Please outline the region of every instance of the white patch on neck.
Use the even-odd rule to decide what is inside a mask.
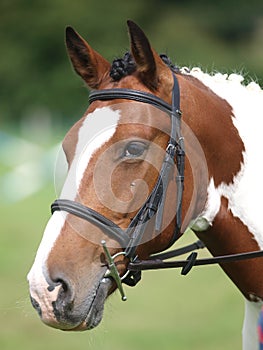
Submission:
[[[220,194],[216,189],[214,184],[214,180],[212,177],[208,186],[207,192],[208,190],[206,206],[204,212],[198,217],[190,223],[190,228],[198,232],[199,231],[200,232],[208,229],[212,224],[212,223],[220,208],[221,200]]]
[[[262,159],[263,143],[262,133],[263,131],[263,91],[256,83],[251,83],[247,86],[242,85],[243,77],[236,74],[227,75],[218,73],[213,76],[203,72],[199,68],[194,68],[190,74],[194,76],[207,86],[219,96],[227,101],[232,107],[233,114],[232,119],[235,126],[243,142],[245,149],[243,155],[244,161],[239,172],[234,178],[232,184],[228,185],[221,183],[216,189],[212,178],[208,188],[208,198],[205,211],[201,216],[207,219],[211,225],[220,208],[221,197],[223,196],[228,199],[228,206],[234,216],[239,218],[248,228],[255,238],[261,248],[263,249],[263,231],[262,208],[263,193],[262,176],[263,167],[261,163]],[[221,142],[223,142],[223,134]]]
[[[73,200],[77,197],[77,192],[85,171],[94,152],[105,144],[114,134],[120,117],[120,113],[108,107],[97,109],[92,113],[86,116],[78,133],[78,141],[75,152],[75,155],[68,173],[60,198],[65,199]],[[34,263],[28,275],[28,279],[32,290],[37,290],[37,285],[44,286],[48,278],[48,274],[46,273],[46,260],[59,235],[67,217],[67,214],[63,212],[55,212],[50,219],[46,227],[42,240],[38,249]]]

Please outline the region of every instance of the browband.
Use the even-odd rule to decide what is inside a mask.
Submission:
[[[121,99],[133,100],[133,101],[145,103],[152,105],[169,114],[173,113],[172,112],[172,106],[160,98],[150,93],[144,92],[137,90],[126,89],[118,88],[119,89],[101,90],[91,91],[89,97],[89,102],[91,103],[97,100],[106,101],[106,100]],[[180,105],[178,101],[177,106]],[[179,99],[179,94],[178,97]]]

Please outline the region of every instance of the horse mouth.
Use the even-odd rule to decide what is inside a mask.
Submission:
[[[112,281],[108,278],[103,278],[100,282],[93,299],[87,312],[85,317],[81,323],[76,327],[71,329],[67,329],[65,330],[72,331],[81,331],[90,330],[98,326],[102,319],[103,315],[105,301],[108,296],[110,293],[109,292],[112,286]]]
[[[44,288],[40,298],[38,293],[31,289],[31,303],[38,313],[43,323],[51,327],[65,331],[83,331],[92,329],[99,325],[103,317],[104,305],[107,298],[114,290],[113,279],[103,277],[98,279],[92,289],[86,294],[83,290],[83,294],[75,298],[70,301],[66,301],[63,297],[63,288],[59,287],[52,291],[48,291],[46,285]],[[56,300],[52,301],[52,296],[56,296]],[[104,270],[102,277],[105,273],[105,272]]]

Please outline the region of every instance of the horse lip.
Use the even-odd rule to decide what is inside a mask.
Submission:
[[[85,317],[81,323],[77,326],[71,329],[67,329],[67,331],[81,331],[90,330],[96,327],[101,322],[103,314],[105,301],[108,295],[112,285],[112,282],[110,278],[103,278],[100,282],[96,291],[94,294],[94,297],[90,305],[88,312],[87,312]]]
[[[90,309],[85,320],[86,325],[87,329],[91,329],[96,327],[100,322],[102,319],[104,308],[104,304],[107,297],[109,293],[110,288],[112,284],[111,280],[108,278],[103,278],[100,283],[93,301],[91,305]]]

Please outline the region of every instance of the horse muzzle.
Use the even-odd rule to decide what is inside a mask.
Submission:
[[[92,285],[94,286],[81,294],[79,290],[75,294],[75,287],[67,281],[61,280],[54,284],[47,283],[45,279],[41,281],[32,279],[32,275],[29,274],[30,292],[30,297],[32,305],[38,313],[43,323],[51,327],[67,331],[82,331],[94,328],[99,324],[102,319],[105,301],[107,297],[113,289],[113,283],[111,278],[104,278],[105,271],[103,271],[103,275]]]

